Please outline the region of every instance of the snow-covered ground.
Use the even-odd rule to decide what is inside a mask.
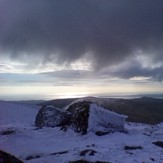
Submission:
[[[37,129],[34,125],[35,117],[38,111],[37,107],[31,105],[15,104],[0,101],[0,149],[5,151],[14,155],[25,162],[34,163],[65,163],[70,161],[81,160],[81,159],[93,162],[98,161],[103,161],[115,163],[152,163],[154,162],[159,163],[163,163],[163,148],[156,146],[151,142],[159,141],[163,141],[163,123],[158,125],[153,126],[144,124],[132,123],[128,123],[124,126],[129,133],[114,133],[102,136],[98,136],[91,132],[86,135],[82,135],[77,133],[70,129],[65,132],[57,128],[47,128]],[[143,149],[130,150],[126,150],[124,146],[141,146]],[[8,134],[1,134],[5,131],[15,131]]]
[[[0,127],[4,126],[5,128],[6,126],[10,127],[15,126],[13,127],[20,126],[24,127],[31,126],[33,124],[34,126],[35,117],[39,109],[39,107],[34,105],[22,104],[18,104],[10,102],[2,101],[0,101]]]

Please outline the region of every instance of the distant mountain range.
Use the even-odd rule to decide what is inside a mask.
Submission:
[[[146,96],[139,98],[126,99],[120,98],[102,98],[92,97],[78,98],[58,99],[51,100],[47,101],[42,100],[38,100],[18,101],[14,101],[14,103],[23,103],[31,105],[36,105],[43,106],[52,105],[58,108],[62,109],[73,102],[77,100],[89,101],[94,102],[108,109],[116,112],[122,114],[128,115],[128,117],[127,121],[131,122],[135,122],[152,124],[156,124],[162,122],[163,122],[163,99],[148,97],[144,97]]]
[[[156,124],[162,122],[163,122],[163,99],[158,99],[149,97],[145,97],[132,99],[127,99],[107,98],[102,98],[90,97],[86,97],[79,100],[87,101],[91,101],[96,103],[102,106],[118,113],[128,115],[128,117],[127,121],[134,122],[145,123],[152,124]],[[80,99],[74,98],[70,98],[72,99],[59,99],[47,101],[45,101],[39,104],[39,105],[43,106],[44,105],[52,105],[56,107],[61,109],[65,107],[74,101]]]

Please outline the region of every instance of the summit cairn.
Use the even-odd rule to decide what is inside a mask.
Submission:
[[[101,135],[113,132],[125,132],[124,128],[125,120],[127,116],[116,113],[98,105],[96,103],[88,101],[76,101],[74,102],[68,106],[66,110],[57,109],[52,106],[42,107],[36,117],[36,121],[35,122],[36,126],[41,128],[44,127],[57,127],[59,126],[65,129],[70,128],[71,128],[76,132],[83,134],[87,134],[89,132],[93,132],[97,134],[97,135]]]
[[[81,101],[74,103],[68,107],[67,111],[71,113],[71,125],[74,130],[75,131],[80,133],[85,134],[88,132],[107,132],[105,133],[114,132],[124,132],[124,128],[125,120],[127,117],[128,116],[118,114],[100,106],[95,103],[94,103],[87,101]]]

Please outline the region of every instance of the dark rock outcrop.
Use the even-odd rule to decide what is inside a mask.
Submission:
[[[111,162],[101,161],[95,161],[95,162],[84,160],[80,159],[82,160],[69,161],[69,163],[109,163]]]
[[[70,114],[66,112],[60,110],[50,106],[45,106],[41,108],[38,113],[36,117],[35,123],[37,127],[41,128],[44,127],[51,127],[64,126],[69,124],[70,118]]]
[[[8,128],[10,129],[7,129],[3,131],[0,132],[0,135],[11,135],[16,133],[16,131],[12,129]]]
[[[155,144],[155,145],[160,147],[163,148],[163,141],[157,141],[152,143]]]
[[[86,134],[87,133],[88,123],[89,114],[90,102],[89,102],[83,101],[85,102],[77,102],[73,104],[68,107],[67,111],[71,113],[71,125],[73,129],[77,132],[84,134]]]
[[[30,155],[25,158],[26,160],[30,160],[40,158],[41,156],[40,155],[36,155],[34,154],[35,155]]]
[[[116,113],[106,109],[96,104],[89,101],[79,101],[72,103],[65,111],[57,109],[56,110],[53,106],[43,107],[42,107],[36,117],[35,125],[40,128],[44,127],[55,127],[60,126],[61,128],[62,129],[66,131],[68,127],[71,127],[74,131],[82,134],[86,134],[87,132],[102,133],[108,134],[109,133],[118,131],[123,132],[124,130],[124,124],[126,116],[122,115]]]
[[[141,146],[126,146],[125,145],[124,150],[134,150],[138,149],[142,150],[144,148]]]
[[[75,131],[80,133],[85,134],[89,131],[97,133],[103,133],[107,134],[112,132],[121,131],[119,132],[124,132],[124,124],[126,116],[118,114],[102,107],[96,104],[89,101],[79,101],[75,103],[74,103],[67,108],[67,111],[71,113],[71,125],[74,130]]]
[[[85,150],[84,150],[80,152],[80,156],[86,156],[87,155],[92,156],[96,154],[98,152],[96,151],[91,149],[87,149]]]
[[[0,151],[0,163],[23,163],[23,162],[14,156],[8,153],[1,150]]]

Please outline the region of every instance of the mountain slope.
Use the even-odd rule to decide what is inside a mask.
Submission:
[[[0,126],[31,126],[33,124],[34,124],[35,117],[38,111],[38,107],[34,106],[34,105],[16,104],[11,102],[1,101],[0,102]]]
[[[84,160],[94,163],[99,161],[104,162],[120,163],[143,162],[153,163],[152,162],[162,163],[163,159],[163,148],[157,145],[162,143],[163,137],[163,124],[154,125],[150,125],[133,123],[129,123],[125,124],[125,130],[127,130],[127,133],[122,133],[118,132],[110,134],[103,136],[98,136],[91,132],[86,135],[82,135],[78,133],[76,133],[70,128],[65,132],[57,127],[53,128],[49,128],[45,127],[41,129],[39,129],[34,126],[33,125],[38,108],[34,106],[30,105],[15,104],[7,102],[0,101],[0,149],[15,156],[21,160],[26,163],[53,163],[51,162],[60,163],[70,163],[71,161]]]
[[[128,117],[127,121],[138,122],[151,124],[155,124],[159,123],[163,121],[163,99],[158,99],[145,97],[141,98],[131,99],[126,99],[106,98],[101,98],[89,97],[85,97],[87,98],[75,99],[62,99],[50,101],[45,102],[47,103],[41,103],[44,104],[53,105],[56,107],[62,108],[66,106],[66,105],[70,105],[70,103],[77,100],[81,101],[82,100],[94,102],[106,108],[111,109],[116,112],[122,114],[128,115]]]

